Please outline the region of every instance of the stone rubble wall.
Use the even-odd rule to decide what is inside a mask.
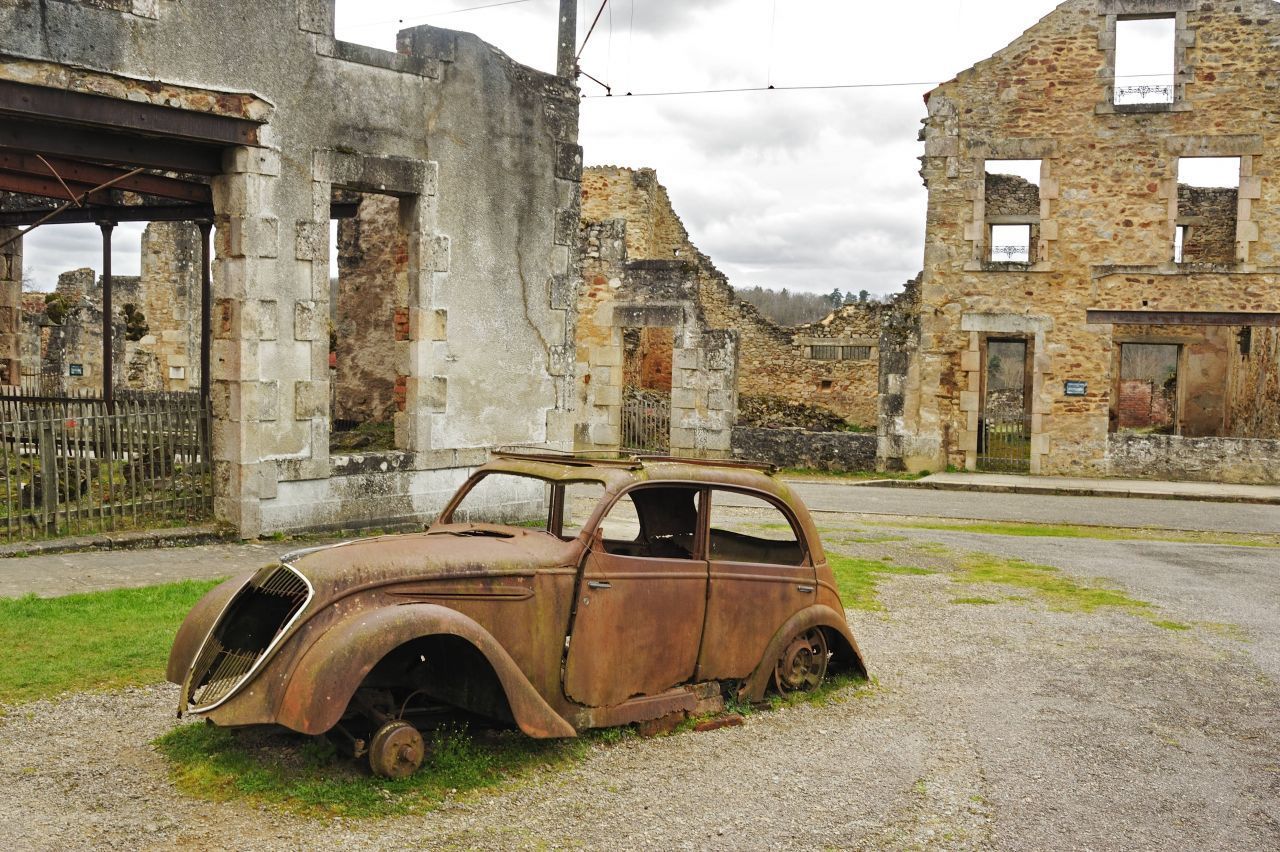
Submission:
[[[1234,188],[1215,188],[1195,187],[1179,184],[1178,189],[1178,221],[1188,225],[1182,252],[1182,263],[1230,264],[1235,261],[1239,197],[1239,191]]]
[[[734,427],[733,432],[733,455],[736,459],[770,463],[781,468],[796,468],[837,472],[871,471],[876,468],[877,440],[875,434],[844,432],[813,432],[800,429],[765,429],[749,427]]]
[[[692,242],[654,170],[598,166],[583,171],[583,219],[589,223],[617,219],[626,221],[626,251],[629,259],[684,260],[692,264],[697,280],[697,305],[709,328],[732,329],[738,333],[738,394],[776,397],[825,407],[855,425],[871,426],[875,423],[879,324],[883,306],[872,304],[847,305],[820,322],[792,329],[781,328],[764,317],[753,305],[737,299],[727,278]],[[863,361],[816,361],[808,357],[808,339],[870,347],[870,359]]]
[[[1141,479],[1199,481],[1271,485],[1280,484],[1280,440],[1216,438],[1194,438],[1166,435],[1111,434],[1108,439],[1107,474],[1115,477]]]
[[[1250,437],[1280,440],[1280,328],[1255,327],[1248,329],[1234,328],[1231,333],[1234,370],[1231,374],[1228,435],[1239,438]]]

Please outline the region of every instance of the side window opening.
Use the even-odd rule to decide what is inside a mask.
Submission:
[[[1175,262],[1229,264],[1236,262],[1237,256],[1236,244],[1241,176],[1241,162],[1239,157],[1200,157],[1178,159],[1178,192],[1174,255]]]
[[[985,162],[985,220],[987,228],[987,244],[984,260],[993,263],[1017,263],[1028,264],[1037,262],[1041,215],[1040,185],[1042,164],[1041,160],[990,160]]]
[[[708,545],[710,561],[761,563],[784,565],[802,565],[805,558],[805,552],[798,535],[789,518],[774,504],[760,497],[732,491],[716,490],[712,498],[711,520]]]
[[[621,497],[601,523],[606,552],[616,555],[665,559],[693,559],[697,524],[701,501],[699,489],[687,487],[651,487],[636,489]]]
[[[1174,16],[1153,18],[1121,19],[1116,22],[1116,50],[1115,57],[1114,104],[1118,106],[1173,104],[1175,99],[1176,65],[1175,51],[1176,23]]]

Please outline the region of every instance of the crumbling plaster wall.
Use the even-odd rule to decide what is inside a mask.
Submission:
[[[922,175],[929,190],[918,377],[908,382],[900,432],[904,466],[912,469],[975,466],[981,377],[980,351],[983,336],[1024,336],[1033,346],[1031,471],[1046,474],[1107,474],[1113,326],[1088,322],[1087,310],[1265,312],[1280,311],[1280,178],[1280,89],[1269,85],[1280,39],[1280,15],[1271,0],[1068,0],[1005,49],[929,94]],[[1171,261],[1177,210],[1177,158],[1189,156],[1240,157],[1242,172],[1233,264],[1182,268]],[[1113,61],[1117,15],[1176,14],[1179,72],[1176,103],[1166,109],[1126,111],[1111,105],[1106,68]],[[994,159],[1041,159],[1041,232],[1032,263],[1017,269],[985,269],[981,257],[984,162]],[[1066,380],[1088,381],[1086,397],[1065,396]]]
[[[852,305],[841,309],[821,322],[793,329],[783,329],[765,318],[753,305],[736,298],[728,280],[692,242],[654,170],[599,166],[583,171],[583,219],[589,223],[618,219],[626,221],[625,249],[628,259],[682,259],[691,264],[697,283],[696,301],[709,328],[732,329],[738,333],[738,394],[768,396],[824,407],[857,425],[872,426],[875,422],[879,322],[883,308],[878,305]],[[869,347],[871,356],[866,360],[817,361],[807,356],[812,344]]]
[[[332,0],[264,0],[234,8],[209,0],[176,3],[135,0],[116,9],[66,2],[0,5],[0,77],[263,120],[262,148],[229,148],[213,185],[218,234],[214,275],[212,394],[216,516],[247,537],[271,530],[422,520],[435,512],[468,469],[482,462],[494,444],[525,442],[568,444],[571,438],[572,358],[581,149],[576,145],[578,94],[573,84],[519,65],[472,35],[425,27],[402,31],[395,54],[334,40]],[[329,201],[335,187],[397,195],[409,240],[409,339],[405,354],[406,414],[397,438],[401,452],[370,459],[331,459],[328,452]]]

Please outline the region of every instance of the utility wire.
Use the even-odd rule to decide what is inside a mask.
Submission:
[[[643,92],[629,92],[619,97],[654,97],[762,92],[775,91],[810,91],[856,89],[928,87],[935,88],[947,81],[934,80],[927,81],[797,85],[777,85]],[[1170,76],[1159,74],[1114,75],[1113,80],[1160,77]],[[1056,80],[1024,80],[1028,84],[1052,82],[1061,87],[1073,85],[1086,85]],[[583,95],[584,99],[611,97],[610,95]],[[1094,80],[1089,80],[1088,85],[1095,85]]]
[[[354,29],[367,28],[397,23],[401,24],[412,23],[438,17],[480,10],[531,2],[533,0],[500,0],[500,2],[495,2],[427,14],[410,18],[401,18],[350,25],[347,29]]]

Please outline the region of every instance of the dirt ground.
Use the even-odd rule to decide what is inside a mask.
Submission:
[[[112,694],[79,695],[10,709],[0,727],[0,847],[14,849],[390,849],[415,848],[806,849],[1280,849],[1280,685],[1257,663],[1252,632],[1198,614],[1195,596],[1161,599],[1158,590],[1111,579],[1111,584],[1158,604],[1191,629],[1169,630],[1126,611],[1059,612],[1011,588],[961,586],[952,573],[965,548],[983,550],[983,535],[941,545],[918,532],[897,541],[857,541],[836,531],[830,550],[937,570],[930,575],[884,577],[879,586],[882,611],[851,610],[848,618],[866,653],[875,682],[832,703],[750,714],[742,727],[598,745],[577,763],[464,797],[428,815],[375,820],[308,820],[239,802],[210,804],[175,792],[151,741],[174,725],[175,688],[158,686]],[[997,602],[983,605],[954,602],[976,593]],[[1276,559],[1274,550],[1249,555],[1263,564]],[[999,548],[1017,550],[1018,542],[1000,537]]]

